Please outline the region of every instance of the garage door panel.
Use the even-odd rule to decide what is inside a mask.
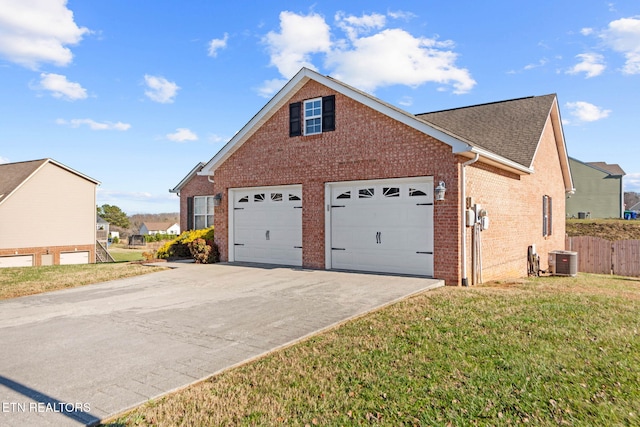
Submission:
[[[89,251],[79,251],[77,252],[62,252],[60,255],[60,265],[84,264],[89,264]]]
[[[345,207],[332,207],[330,214],[330,236],[332,248],[345,250],[331,250],[331,268],[369,271],[427,275],[433,275],[433,180],[429,177],[415,179],[396,179],[355,183],[343,183],[331,184],[330,196],[332,205]]]
[[[284,187],[244,189],[234,190],[234,234],[233,243],[234,259],[238,261],[292,265],[302,265],[302,202],[301,198],[302,192],[300,186],[286,186]]]
[[[33,259],[34,259],[33,255],[20,255],[16,256],[0,256],[0,268],[15,267],[28,267],[34,265]]]

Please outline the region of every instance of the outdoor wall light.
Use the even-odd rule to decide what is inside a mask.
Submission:
[[[435,189],[435,200],[438,201],[444,201],[445,199],[446,186],[444,181],[440,181],[438,185]]]
[[[214,206],[220,206],[222,198],[222,193],[217,193],[213,198],[213,202]]]

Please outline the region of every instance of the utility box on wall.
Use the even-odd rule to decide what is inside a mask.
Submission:
[[[578,272],[577,269],[577,259],[578,253],[570,251],[557,250],[549,252],[549,266],[550,274],[560,276],[576,276]]]

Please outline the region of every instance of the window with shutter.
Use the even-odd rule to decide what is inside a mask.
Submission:
[[[312,135],[335,130],[335,95],[330,95],[301,102],[291,103],[289,106],[289,110],[290,137],[305,135]]]

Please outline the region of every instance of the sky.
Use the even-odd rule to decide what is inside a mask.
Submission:
[[[537,95],[557,94],[569,156],[584,162],[601,161],[620,165],[625,172],[624,191],[640,191],[640,1],[540,0],[385,1],[381,0],[320,1],[112,0],[0,0],[0,163],[51,158],[101,182],[97,190],[97,204],[117,205],[128,214],[179,212],[178,196],[169,193],[197,163],[209,161],[235,133],[239,131],[301,67],[307,67],[352,85],[413,114]]]

